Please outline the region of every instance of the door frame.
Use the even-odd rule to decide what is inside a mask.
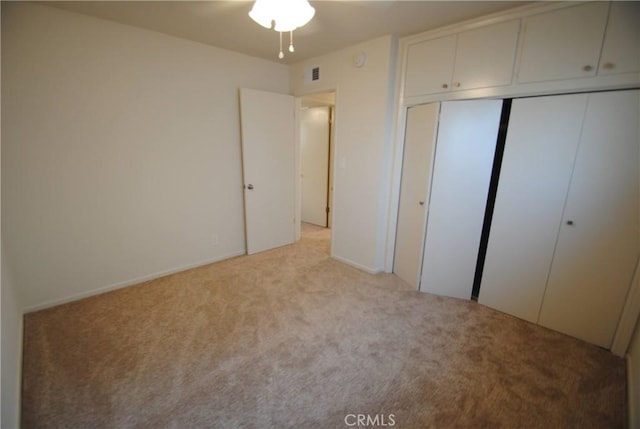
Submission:
[[[339,99],[339,92],[337,88],[328,88],[323,90],[295,96],[295,173],[296,177],[295,190],[295,210],[296,215],[295,230],[295,240],[299,241],[301,237],[302,190],[301,163],[301,117],[300,112],[302,108],[302,99],[321,94],[334,93],[334,104],[330,106],[329,155],[328,165],[329,169],[328,175],[329,179],[329,195],[327,201],[330,208],[329,215],[327,219],[331,235],[331,240],[330,255],[333,256],[334,234],[335,193],[331,190],[335,185],[336,158],[335,154],[337,145],[337,115]]]
[[[331,140],[332,116],[333,105],[322,105],[302,106],[300,111],[301,117],[301,130],[303,123],[311,124],[314,132],[308,135],[312,138],[314,145],[322,145],[321,152],[314,152],[318,149],[307,148],[315,153],[312,157],[310,154],[305,155],[305,146],[303,146],[301,140],[301,169],[305,167],[305,161],[316,165],[312,165],[307,168],[316,171],[309,177],[309,171],[301,171],[301,180],[302,184],[301,197],[302,209],[301,222],[305,222],[302,218],[305,214],[305,192],[314,192],[318,190],[317,186],[327,187],[322,192],[311,196],[313,201],[317,198],[322,200],[322,205],[321,212],[314,210],[312,217],[318,217],[313,224],[326,228],[330,228],[331,184]],[[326,121],[317,119],[315,113],[322,113],[326,113]],[[314,178],[315,185],[310,187],[304,181],[311,177]],[[313,205],[318,209],[321,209],[314,203]],[[322,138],[318,140],[321,134]],[[322,170],[315,170],[319,168]]]

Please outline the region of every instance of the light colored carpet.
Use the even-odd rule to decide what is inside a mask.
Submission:
[[[347,414],[367,414],[390,425],[392,416],[396,428],[586,428],[625,427],[625,362],[606,351],[470,302],[439,297],[413,291],[393,275],[368,275],[328,257],[328,231],[306,225],[302,242],[252,256],[232,259],[25,316],[23,387],[23,426],[27,428],[344,428]]]

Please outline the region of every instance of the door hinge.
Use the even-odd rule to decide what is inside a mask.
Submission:
[[[330,208],[328,207],[326,207],[326,213],[328,214],[330,212]]]

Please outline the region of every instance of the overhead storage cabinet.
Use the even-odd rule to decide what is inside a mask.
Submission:
[[[640,2],[636,1],[617,1],[611,3],[611,7],[598,71],[598,75],[605,75],[634,72],[640,72]]]
[[[507,85],[511,83],[520,22],[519,20],[512,20],[440,38],[419,41],[409,46],[407,52],[404,93],[405,97],[454,91]]]
[[[517,83],[539,82],[640,72],[640,2],[591,2],[530,16],[523,20],[523,31]]]
[[[567,79],[581,77],[591,77],[596,75],[607,19],[609,4],[604,2],[594,2],[531,16],[524,19],[522,42],[517,81],[519,83],[537,82]]]

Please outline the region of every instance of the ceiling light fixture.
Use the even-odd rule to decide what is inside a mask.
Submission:
[[[257,23],[266,28],[271,29],[274,22],[274,30],[280,33],[280,50],[278,56],[280,59],[284,58],[282,46],[282,32],[290,32],[290,37],[289,52],[294,52],[293,39],[293,32],[295,29],[303,26],[311,20],[315,13],[315,9],[309,4],[308,0],[256,0],[248,15]]]

